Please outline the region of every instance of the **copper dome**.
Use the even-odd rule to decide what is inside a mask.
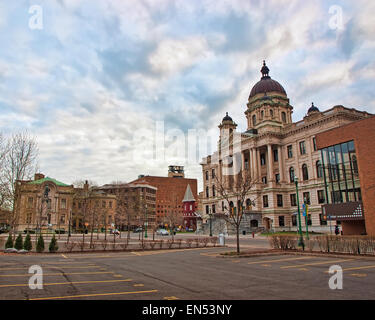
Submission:
[[[269,69],[266,65],[264,60],[263,62],[263,66],[261,70],[262,76],[261,80],[256,83],[251,90],[249,98],[250,98],[256,95],[256,94],[270,92],[278,92],[283,94],[286,95],[286,91],[285,90],[281,85],[280,83],[274,80],[268,75]]]

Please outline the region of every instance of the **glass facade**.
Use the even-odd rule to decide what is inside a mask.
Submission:
[[[321,150],[321,154],[323,170],[323,176],[325,183],[326,203],[343,203],[361,201],[361,194],[358,169],[356,153],[353,141],[347,142],[328,147]]]

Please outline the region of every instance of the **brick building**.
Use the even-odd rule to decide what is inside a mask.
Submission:
[[[269,76],[269,69],[264,63],[261,71],[262,77],[251,89],[245,112],[248,129],[244,132],[236,132],[237,125],[227,113],[219,126],[220,133],[217,151],[203,159],[201,164],[204,184],[202,203],[203,209],[203,220],[207,221],[209,213],[219,216],[228,213],[228,205],[218,192],[218,180],[229,190],[237,183],[239,175],[249,175],[255,184],[248,193],[243,209],[239,208],[234,196],[229,205],[241,210],[246,214],[240,231],[251,231],[260,227],[273,230],[297,230],[297,210],[296,177],[298,180],[300,207],[305,201],[309,206],[309,214],[307,222],[310,230],[329,232],[329,228],[322,212],[322,206],[326,201],[321,158],[316,142],[316,137],[319,133],[367,118],[372,117],[369,113],[347,108],[340,104],[322,112],[313,104],[309,107],[303,119],[297,122],[292,121],[293,108],[283,86]],[[305,225],[304,218],[301,225]]]
[[[156,196],[157,188],[146,183],[121,183],[119,184],[107,184],[94,189],[103,192],[116,198],[117,206],[116,225],[120,227],[123,231],[128,229],[132,230],[141,226],[147,226],[151,230],[156,230]]]
[[[185,178],[183,168],[182,166],[169,166],[168,177],[148,176],[140,176],[138,179],[131,182],[133,184],[147,184],[157,188],[156,195],[156,216],[157,224],[164,225],[183,225],[183,204],[182,202],[188,185],[190,185],[192,193],[195,199],[198,199],[197,194],[197,179],[189,179]],[[195,211],[197,205],[195,203]]]
[[[67,230],[69,223],[69,218],[73,200],[74,190],[73,185],[69,185],[56,180],[52,178],[46,177],[41,173],[35,174],[34,180],[20,180],[16,181],[16,199],[14,211],[15,227],[16,231],[22,231],[26,229],[63,229]]]
[[[375,117],[362,120],[320,133],[316,135],[317,148],[321,150],[322,163],[324,172],[325,188],[327,203],[323,207],[327,219],[335,224],[341,222],[343,235],[362,234],[366,233],[375,237],[375,164],[374,160],[375,140]]]

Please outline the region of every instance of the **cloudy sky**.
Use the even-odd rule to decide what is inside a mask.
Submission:
[[[240,130],[246,130],[244,111],[250,90],[259,79],[262,60],[266,60],[272,77],[283,85],[294,108],[293,121],[301,120],[312,101],[323,111],[337,104],[375,113],[375,61],[375,2],[360,0],[353,1],[233,0],[166,1],[120,0],[52,0],[24,1],[0,1],[0,131],[6,134],[26,129],[37,137],[40,151],[40,170],[47,175],[68,183],[81,179],[90,179],[102,184],[116,180],[131,181],[141,174],[166,175],[169,164],[185,165],[187,177],[201,179],[200,156],[187,156],[183,147],[189,131],[199,130],[199,137],[207,133],[215,142],[218,134],[217,126],[227,111],[238,124]],[[164,142],[158,138],[157,132],[168,132]],[[171,147],[164,154],[162,144]]]

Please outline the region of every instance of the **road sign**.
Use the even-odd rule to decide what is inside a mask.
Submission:
[[[302,206],[303,210],[303,215],[305,218],[306,214],[306,205],[305,202]]]

